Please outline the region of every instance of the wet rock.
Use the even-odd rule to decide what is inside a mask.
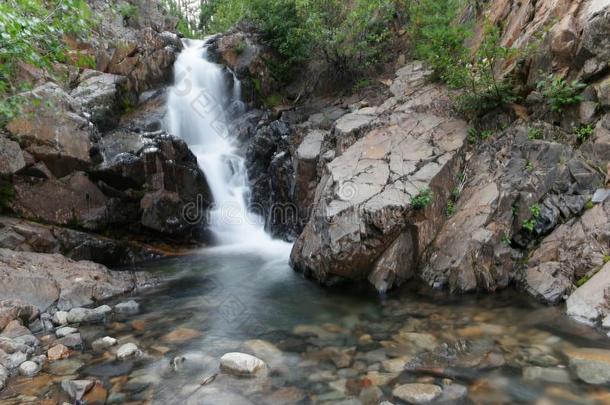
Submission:
[[[525,367],[523,370],[523,378],[530,381],[535,380],[539,380],[551,383],[556,383],[565,384],[570,383],[571,379],[568,370],[560,368],[529,367]]]
[[[607,292],[610,287],[610,263],[607,263],[603,268],[596,273],[593,277],[571,294],[567,300],[567,314],[571,317],[580,322],[589,324],[593,324],[601,319],[608,314],[608,294]]]
[[[27,360],[27,355],[22,352],[15,352],[11,354],[8,354],[0,350],[0,365],[9,370],[14,370],[18,368],[21,364]]]
[[[106,401],[108,396],[108,392],[104,386],[99,381],[95,381],[94,385],[88,391],[83,397],[84,402],[89,405],[102,405],[106,404]]]
[[[21,352],[28,353],[33,350],[30,346],[22,342],[17,341],[6,337],[0,337],[0,350],[10,354],[20,351]]]
[[[462,404],[466,402],[468,393],[468,388],[462,385],[453,383],[448,385],[444,385],[442,395],[434,401],[435,404],[444,405],[453,405]]]
[[[68,312],[66,311],[57,311],[53,316],[53,322],[57,325],[67,325],[68,323]]]
[[[73,375],[77,373],[84,365],[83,361],[77,358],[72,358],[70,359],[64,359],[51,362],[48,366],[49,373],[53,375],[60,376],[64,376]]]
[[[0,249],[0,295],[8,299],[18,299],[31,304],[44,311],[55,303],[60,309],[66,309],[91,304],[134,289],[141,282],[148,279],[146,275],[139,276],[128,272],[111,272],[104,266],[85,261],[75,262],[57,254],[46,254],[23,252],[17,252],[5,249]]]
[[[76,401],[80,401],[83,397],[94,385],[96,381],[88,380],[63,380],[61,383],[61,387],[66,394],[72,399]]]
[[[288,405],[298,403],[306,398],[306,394],[301,390],[295,387],[283,387],[272,393],[268,398],[268,403],[275,405]]]
[[[117,359],[121,360],[125,360],[132,357],[137,357],[141,355],[142,353],[137,346],[133,343],[126,343],[119,348],[116,355],[117,355]]]
[[[136,301],[132,300],[126,302],[122,302],[116,305],[114,309],[115,313],[121,315],[128,315],[126,316],[133,315],[139,313],[139,305]]]
[[[61,344],[55,344],[54,346],[50,348],[47,352],[47,354],[49,361],[55,361],[67,358],[70,356],[70,350],[65,345]]]
[[[228,353],[222,356],[220,360],[220,367],[226,372],[237,375],[249,376],[254,375],[265,370],[267,367],[266,363],[258,358],[244,353],[232,352],[233,353]]]
[[[73,308],[68,312],[67,319],[68,323],[95,323],[104,322],[106,313],[105,309],[98,311],[97,309],[81,308]]]
[[[107,336],[100,338],[92,342],[92,346],[93,350],[98,351],[104,351],[117,344],[117,339]]]
[[[19,373],[24,376],[27,377],[33,377],[40,372],[41,368],[41,367],[38,363],[31,361],[24,361],[19,367]]]
[[[56,344],[61,344],[71,349],[78,349],[82,348],[83,343],[82,338],[80,333],[74,333],[66,336],[55,341]]]
[[[61,327],[56,330],[55,333],[58,338],[62,338],[68,335],[79,332],[78,331],[78,329],[71,327]]]
[[[163,336],[161,339],[166,342],[171,343],[184,343],[192,340],[197,338],[201,336],[201,332],[192,329],[186,328],[179,328]]]
[[[610,351],[601,349],[586,348],[580,349],[571,349],[564,352],[569,359],[570,367],[581,380],[589,384],[605,384],[610,382]]]
[[[398,386],[392,390],[392,395],[395,397],[412,404],[421,404],[430,403],[442,395],[442,388],[436,385],[430,384],[413,383],[411,384],[406,384]]]

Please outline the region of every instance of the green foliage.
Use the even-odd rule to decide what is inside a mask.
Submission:
[[[501,28],[490,24],[485,24],[482,41],[474,55],[465,45],[466,39],[472,35],[471,28],[458,22],[457,18],[467,1],[461,0],[420,0],[412,3],[410,9],[412,22],[410,31],[414,47],[415,56],[427,62],[434,71],[437,78],[445,82],[451,87],[464,90],[457,103],[458,110],[471,119],[492,109],[515,101],[515,97],[512,93],[512,87],[499,76],[498,70],[500,62],[516,55],[516,49],[500,46]]]
[[[474,128],[470,128],[468,131],[468,138],[469,142],[474,144],[475,143],[479,140],[486,140],[492,136],[494,132],[491,130],[484,130],[479,132]]]
[[[585,210],[592,209],[594,206],[593,202],[590,200],[588,201],[587,202],[584,207]]]
[[[246,50],[247,44],[244,42],[246,41],[240,41],[239,43],[235,45],[234,50],[235,51],[237,55],[241,55]]]
[[[445,212],[447,216],[452,216],[455,212],[456,210],[455,203],[453,200],[449,200],[446,207]]]
[[[334,71],[354,80],[353,72],[362,72],[384,60],[390,34],[389,22],[395,15],[398,9],[404,8],[405,0],[356,0],[348,2],[341,0],[227,0],[212,2],[204,7],[202,27],[207,34],[226,30],[240,21],[248,21],[265,33],[266,43],[278,51],[282,62],[271,67],[274,73],[279,79],[286,79],[298,64],[313,58],[321,58],[327,61]]]
[[[25,63],[45,70],[51,74],[54,63],[66,61],[66,47],[62,40],[63,35],[68,35],[83,38],[87,36],[94,23],[90,8],[85,0],[5,0],[0,5],[0,127],[4,126],[8,120],[19,113],[22,100],[18,93],[28,90],[22,83],[18,83],[15,78],[20,64]],[[91,60],[82,59],[82,64],[90,64]]]
[[[540,204],[535,204],[530,207],[531,218],[523,222],[522,227],[530,233],[534,231],[536,225],[541,213],[541,209],[539,205]]]
[[[543,131],[541,129],[537,128],[529,128],[528,131],[528,139],[530,140],[534,140],[541,139],[543,135]]]
[[[501,238],[501,243],[505,245],[506,246],[510,246],[511,244],[511,239],[509,235],[505,233],[504,233]]]
[[[590,125],[584,125],[577,128],[575,129],[574,133],[576,136],[577,140],[581,143],[583,143],[587,141],[593,133],[594,132],[594,128]]]
[[[603,256],[603,263],[606,264],[609,262],[610,262],[610,255],[607,254]]]
[[[526,167],[525,165],[526,170],[530,172],[534,170],[534,166],[532,162],[528,160],[526,163]]]
[[[411,207],[415,210],[420,210],[425,208],[431,204],[433,199],[433,194],[430,189],[427,188],[420,190],[419,194],[411,199]]]
[[[585,84],[575,80],[571,82],[567,82],[563,79],[552,74],[550,74],[537,83],[537,88],[547,101],[552,111],[557,112],[562,112],[565,106],[575,104],[583,100],[580,93],[586,86]]]
[[[422,0],[412,2],[409,9],[411,21],[410,30],[411,39],[414,45],[414,53],[417,58],[426,61],[434,71],[437,78],[457,87],[461,87],[463,80],[456,72],[456,66],[462,62],[468,59],[468,52],[464,45],[465,40],[471,35],[469,28],[456,23],[456,19],[464,4],[463,0]]]
[[[132,4],[128,3],[121,3],[118,8],[118,10],[122,17],[126,20],[128,20],[136,15],[138,11],[138,7]]]

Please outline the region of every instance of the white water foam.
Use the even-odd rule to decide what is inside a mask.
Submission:
[[[292,246],[285,242],[273,239],[264,231],[264,219],[248,210],[250,191],[247,172],[244,159],[238,152],[235,139],[229,128],[229,121],[245,111],[241,98],[241,86],[236,77],[222,66],[208,60],[205,41],[195,40],[184,40],[184,49],[177,58],[174,69],[174,84],[170,90],[167,103],[168,112],[166,125],[169,132],[184,139],[197,157],[199,165],[204,172],[214,200],[214,206],[209,214],[210,229],[220,247],[214,248],[229,252],[234,250],[256,252],[275,257],[282,256],[287,257]]]

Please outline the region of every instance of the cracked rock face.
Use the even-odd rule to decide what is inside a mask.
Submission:
[[[407,84],[401,87],[410,97],[383,118],[384,123],[370,131],[327,165],[316,192],[312,216],[296,243],[291,256],[291,261],[296,270],[301,271],[327,285],[342,279],[368,279],[380,290],[385,290],[409,278],[414,274],[419,255],[432,240],[441,224],[441,213],[463,159],[462,152],[467,135],[467,125],[464,121],[427,112],[427,100],[422,101],[423,107],[417,100],[423,95]],[[411,200],[428,188],[433,194],[432,203],[421,210],[413,209]],[[404,74],[411,74],[418,69],[416,65],[403,70]],[[423,86],[422,82],[418,81],[412,86]],[[402,256],[398,262],[391,257]],[[407,102],[411,107],[403,108]]]

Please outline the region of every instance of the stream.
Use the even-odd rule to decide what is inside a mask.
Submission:
[[[262,219],[248,211],[249,187],[244,162],[231,138],[228,122],[242,111],[239,82],[219,66],[207,61],[204,42],[188,41],[176,64],[176,80],[168,101],[168,129],[188,142],[206,175],[216,204],[210,215],[211,230],[218,244],[184,257],[163,260],[129,269],[150,271],[165,280],[159,287],[114,300],[111,304],[131,299],[139,303],[139,312],[123,316],[115,315],[103,325],[81,325],[79,329],[88,350],[50,364],[34,379],[20,378],[0,398],[0,404],[18,404],[14,398],[30,398],[33,403],[50,403],[61,394],[60,382],[66,378],[99,379],[107,396],[106,403],[155,404],[285,404],[302,403],[357,404],[402,403],[392,392],[397,385],[416,382],[443,386],[443,395],[434,403],[533,404],[610,403],[610,387],[585,384],[568,364],[569,351],[582,347],[610,350],[607,337],[564,317],[558,307],[545,307],[516,291],[508,290],[492,295],[453,296],[414,284],[381,296],[368,287],[344,286],[325,290],[294,272],[287,263],[291,245],[271,238],[265,233]],[[235,351],[253,354],[267,362],[268,372],[247,379],[219,371],[220,356]],[[136,344],[143,355],[124,361],[116,360],[116,349],[129,341]],[[119,343],[108,351],[94,352],[89,343],[106,335],[116,338]]]

